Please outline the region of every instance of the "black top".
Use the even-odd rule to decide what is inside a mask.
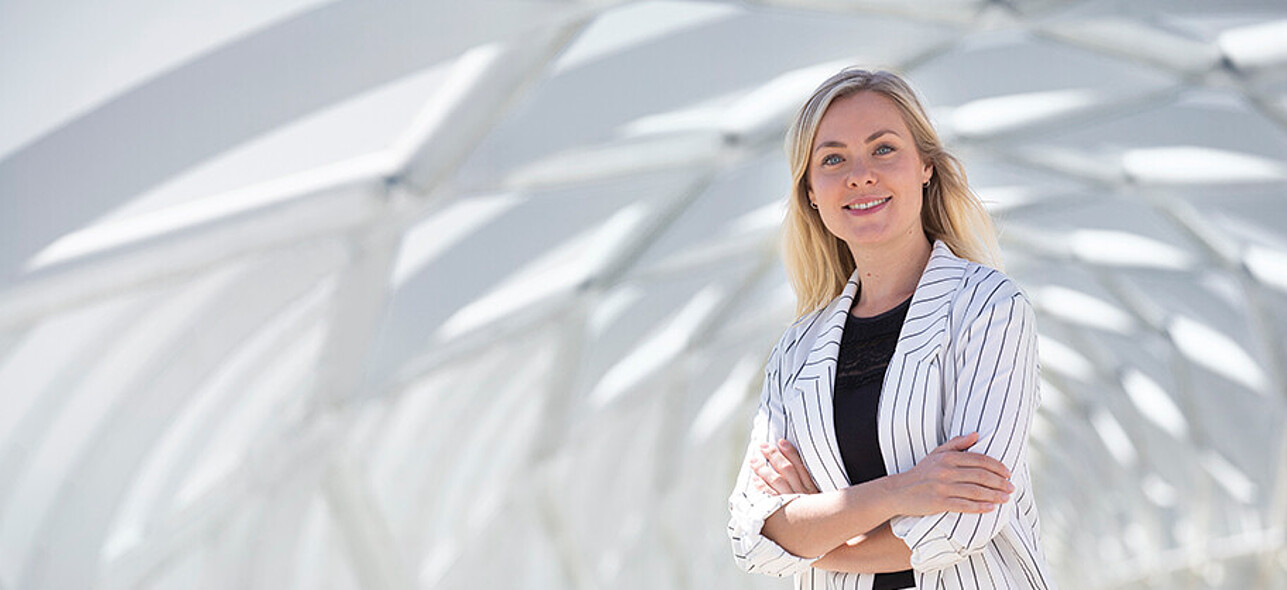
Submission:
[[[843,333],[838,356],[833,402],[835,430],[840,452],[851,486],[887,475],[877,433],[877,414],[882,383],[910,304],[910,298],[891,310],[870,318],[859,318],[849,314]],[[912,589],[915,585],[912,569],[897,572],[877,574],[872,590]]]

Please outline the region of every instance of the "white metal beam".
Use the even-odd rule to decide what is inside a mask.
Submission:
[[[203,294],[198,306],[182,309],[193,314],[181,320],[162,316],[168,324],[160,327],[140,322],[135,340],[150,342],[149,348],[127,340],[119,344],[140,357],[127,372],[114,373],[110,358],[98,362],[104,366],[99,379],[76,382],[78,407],[64,409],[59,436],[65,437],[82,413],[94,417],[80,419],[86,435],[77,440],[43,440],[37,462],[47,449],[60,465],[52,472],[44,465],[49,488],[47,512],[30,516],[37,520],[31,547],[59,546],[60,557],[57,563],[33,559],[25,565],[21,579],[25,587],[85,587],[96,568],[121,502],[133,487],[151,448],[180,414],[213,367],[233,353],[286,303],[313,286],[313,269],[291,268],[295,261],[286,259],[258,265],[228,278]],[[210,316],[221,318],[218,331],[201,328]],[[236,278],[262,287],[257,289],[238,289]],[[29,481],[24,494],[31,494],[37,483]],[[199,330],[200,346],[192,346]]]
[[[265,255],[303,241],[322,238],[368,222],[380,211],[382,204],[373,196],[388,168],[387,162],[367,159],[345,167],[338,175],[333,167],[281,183],[250,189],[271,204],[233,219],[210,220],[172,234],[165,234],[136,243],[124,244],[83,263],[52,269],[0,294],[0,329],[27,325],[44,316],[127,291],[195,275],[214,266],[241,258]]]
[[[486,2],[330,3],[232,42],[130,90],[0,161],[0,186],[4,187],[6,215],[0,216],[0,289],[23,277],[22,265],[46,244],[81,227],[129,199],[203,161],[295,119],[458,56],[470,48],[498,40],[536,36],[587,10],[575,4],[522,0],[490,0]],[[74,197],[75,206],[49,207]],[[460,23],[483,23],[487,26],[464,26]],[[221,116],[195,116],[202,113],[217,113]]]
[[[416,582],[402,547],[396,542],[388,524],[387,515],[380,509],[372,495],[364,474],[351,456],[341,452],[336,454],[323,481],[323,491],[357,575],[360,587],[373,590],[415,590]]]
[[[194,549],[233,520],[232,515],[243,509],[250,499],[265,494],[288,481],[312,473],[319,474],[329,463],[332,449],[345,430],[347,424],[340,416],[325,416],[294,428],[284,429],[277,438],[208,490],[181,511],[171,514],[156,524],[152,532],[143,542],[104,565],[99,577],[99,587],[105,590],[133,590],[161,573],[169,563]]]
[[[951,25],[963,28],[974,22],[989,4],[989,0],[936,0],[914,3],[901,2],[897,0],[754,0],[755,4],[787,9],[837,13],[843,15],[876,14],[893,16],[914,20]]]
[[[583,9],[543,29],[529,32],[526,38],[515,38],[502,43],[476,48],[464,54],[453,69],[443,94],[425,108],[409,130],[393,148],[393,156],[398,163],[397,180],[411,192],[422,196],[437,191],[527,89],[541,78],[550,62],[582,28],[594,12]]]
[[[1199,572],[1209,564],[1227,562],[1251,556],[1260,556],[1267,553],[1273,555],[1284,548],[1284,529],[1279,526],[1212,539],[1198,547],[1184,546],[1118,564],[1109,564],[1113,569],[1127,573],[1116,576],[1101,588],[1133,588],[1165,576],[1188,571]]]
[[[40,316],[99,297],[313,235],[334,233],[369,222],[380,204],[363,201],[363,194],[374,194],[391,176],[422,194],[463,159],[522,90],[539,76],[541,66],[554,56],[592,12],[583,7],[511,0],[490,2],[433,5],[431,14],[378,13],[378,19],[407,19],[439,23],[440,35],[424,29],[411,36],[430,46],[389,49],[393,55],[415,55],[421,67],[475,45],[497,39],[514,39],[510,43],[466,53],[447,81],[460,85],[433,102],[394,149],[225,195],[219,195],[136,219],[87,229],[77,233],[76,264],[63,264],[0,293],[0,331]],[[89,182],[93,175],[65,174],[61,161],[68,157],[64,151],[47,178],[26,178],[40,169],[23,154],[0,163],[0,178],[8,192],[49,191],[51,181]],[[226,94],[202,89],[188,102],[169,94],[154,109],[181,107],[185,113],[201,110],[201,98]],[[233,215],[209,217],[195,211],[231,201],[246,203]],[[86,121],[62,131],[83,143],[95,143],[79,135],[109,132]],[[293,84],[288,94],[313,100],[322,92],[313,85]],[[99,194],[112,188],[101,183],[75,190],[69,187],[62,194]],[[284,83],[279,75],[245,87],[261,92],[272,92],[272,83]],[[275,96],[246,107],[282,109],[284,99]],[[131,150],[115,150],[114,155],[174,151],[135,145]],[[487,28],[453,27],[450,22],[489,22]],[[356,70],[378,71],[375,63],[344,64]],[[332,71],[313,78],[338,82],[346,79]],[[93,113],[89,119],[120,117],[114,110]],[[42,239],[50,241],[75,230],[74,226]],[[351,15],[345,27],[356,27],[365,21]],[[334,195],[347,192],[359,195],[350,201]],[[119,134],[143,141],[139,135],[122,129]],[[103,168],[112,168],[101,156],[93,160]],[[307,26],[333,27],[338,25],[310,21]],[[96,142],[113,146],[114,136]],[[379,52],[364,59],[390,58]],[[262,54],[236,58],[263,60]],[[325,58],[323,51],[308,63]],[[3,232],[13,239],[21,233]],[[233,143],[248,139],[239,135]]]
[[[332,291],[328,281],[323,281],[304,296],[286,303],[285,310],[234,351],[198,386],[193,388],[189,401],[152,452],[127,497],[117,511],[117,526],[141,526],[142,542],[147,542],[156,521],[162,520],[181,491],[181,485],[203,467],[202,458],[210,449],[216,436],[240,417],[237,409],[261,390],[255,386],[296,353],[291,349],[307,341],[309,332],[315,330],[323,313],[324,301]],[[105,549],[104,560],[114,560],[113,553]]]

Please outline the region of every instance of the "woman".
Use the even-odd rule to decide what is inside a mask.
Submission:
[[[795,577],[795,588],[1049,588],[1051,583],[1038,541],[1038,524],[1027,467],[1027,432],[1039,399],[1035,327],[1030,305],[1011,280],[986,265],[996,259],[996,240],[989,216],[969,189],[959,162],[944,150],[912,88],[892,73],[846,69],[822,84],[802,108],[788,132],[786,146],[794,181],[785,228],[785,260],[801,315],[771,352],[747,457],[730,500],[729,532],[737,562],[747,571]]]

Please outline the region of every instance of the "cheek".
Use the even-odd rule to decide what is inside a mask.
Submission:
[[[815,191],[819,191],[824,192],[834,190],[836,186],[842,184],[843,176],[835,174],[818,174],[813,177],[811,181]]]
[[[924,197],[913,201],[914,204],[909,216],[917,225],[924,226],[924,218],[926,210]]]
[[[820,181],[816,174],[810,173],[805,176],[807,185],[811,190],[816,191]]]

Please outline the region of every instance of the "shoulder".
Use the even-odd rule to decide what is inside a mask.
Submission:
[[[974,262],[966,262],[959,290],[963,293],[975,293],[986,296],[987,300],[996,301],[1019,297],[1027,298],[1020,286],[1011,278],[999,270]]]
[[[951,292],[952,313],[955,317],[967,312],[975,316],[982,309],[1015,299],[1021,300],[1023,305],[1027,305],[1027,298],[1016,282],[999,270],[958,256],[943,241],[935,241],[931,257],[922,280],[923,285],[930,283],[937,284],[938,288]]]
[[[1031,305],[1026,294],[1017,282],[999,270],[978,263],[966,261],[954,300],[952,315],[966,323],[984,315],[990,310],[1003,306],[1014,314],[1024,314],[1031,313]]]
[[[785,330],[770,354],[770,366],[775,367],[797,367],[803,364],[809,352],[821,329],[827,322],[824,315],[829,313],[833,305],[829,304],[795,319]]]
[[[799,345],[801,341],[809,337],[821,316],[827,308],[824,307],[801,316],[793,321],[785,330],[773,350],[774,356],[790,356]]]

